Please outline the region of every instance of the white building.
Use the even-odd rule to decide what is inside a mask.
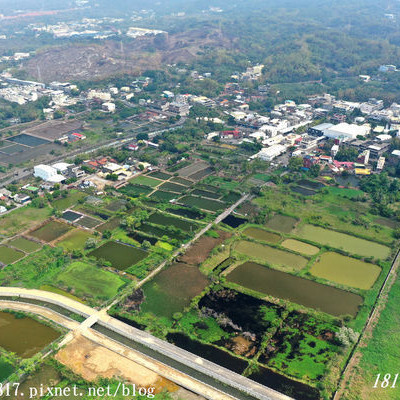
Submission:
[[[7,210],[7,208],[3,206],[0,206],[0,214],[2,214],[6,212]]]
[[[286,151],[286,147],[282,145],[278,144],[267,148],[263,148],[257,155],[258,158],[264,161],[270,162],[271,161],[282,154]]]
[[[105,102],[107,103],[103,103],[102,106],[103,111],[109,112],[110,113],[114,113],[116,109],[116,105],[115,104],[110,102]]]
[[[41,164],[43,165],[34,166],[34,176],[42,179],[48,182],[56,183],[60,183],[66,179],[63,175],[59,175],[57,169],[53,167],[46,165]]]
[[[360,126],[352,124],[344,123],[339,124],[331,127],[324,131],[324,136],[329,138],[336,139],[355,139],[359,136],[367,136],[370,132],[370,125],[364,125]]]
[[[88,92],[87,98],[90,99],[99,99],[106,102],[111,100],[111,94],[107,92],[103,92],[92,90]]]

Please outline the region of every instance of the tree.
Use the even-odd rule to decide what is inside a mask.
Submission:
[[[288,165],[290,170],[293,171],[299,171],[303,166],[303,159],[300,157],[291,157],[289,161],[289,165]]]

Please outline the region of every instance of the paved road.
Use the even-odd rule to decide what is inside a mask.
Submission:
[[[184,370],[177,370],[176,364],[172,368],[175,372],[185,374],[185,369],[194,370],[206,378],[202,381],[194,377],[198,382],[205,385],[211,390],[215,390],[209,382],[203,382],[207,380],[220,382],[228,393],[230,387],[245,393],[251,398],[263,400],[291,400],[291,398],[248,379],[229,370],[155,337],[146,332],[141,331],[111,317],[104,310],[98,311],[64,296],[49,292],[28,289],[0,287],[0,296],[16,297],[39,300],[59,305],[65,303],[64,307],[76,313],[86,315],[88,318],[65,337],[60,345],[66,345],[73,339],[75,334],[80,334],[86,336],[94,336],[90,327],[96,323],[117,334],[128,339],[153,353],[150,357],[157,362],[162,362],[164,366],[168,366],[168,360],[176,361]],[[111,334],[102,334],[112,340]],[[138,351],[148,356],[145,351]],[[156,359],[153,354],[160,355]],[[207,397],[210,399],[215,400],[215,397]],[[4,301],[0,300],[0,307]],[[216,390],[221,391],[220,386]],[[204,396],[204,392],[198,393]]]
[[[102,149],[110,147],[121,147],[126,143],[132,141],[136,136],[136,132],[135,134],[123,139],[122,138],[117,140],[110,141],[90,147],[82,149],[82,148],[72,151],[61,156],[51,157],[47,160],[47,164],[53,164],[78,155],[83,154],[89,154]],[[13,170],[13,172],[2,177],[0,181],[0,188],[4,187],[13,182],[18,181],[33,175],[33,168],[18,168]],[[169,128],[158,130],[153,131],[148,133],[150,139],[156,136],[165,132],[172,131],[180,128],[184,121],[179,121],[179,122],[173,126]]]

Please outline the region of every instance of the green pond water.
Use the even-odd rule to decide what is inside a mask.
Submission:
[[[350,253],[368,257],[373,257],[379,259],[386,259],[390,254],[390,248],[381,244],[352,236],[350,235],[311,225],[304,225],[297,230],[296,229],[296,234],[302,238],[322,244],[328,245],[340,249],[342,249]]]
[[[283,240],[282,246],[290,250],[298,252],[307,255],[313,255],[317,254],[320,250],[318,247],[293,239],[288,239],[284,241]]]
[[[0,346],[8,351],[16,353],[19,356],[23,358],[30,358],[59,337],[60,333],[55,330],[28,317],[22,318],[18,318],[14,315],[10,313],[0,311]]]
[[[276,231],[284,233],[290,233],[294,228],[297,222],[298,221],[294,218],[287,216],[279,214],[277,214],[267,221],[265,225],[269,228]]]
[[[263,229],[251,227],[244,230],[243,233],[245,235],[256,240],[259,240],[272,243],[277,243],[281,240],[281,236],[277,234],[263,230]]]
[[[193,207],[197,207],[201,209],[212,211],[216,211],[221,210],[226,207],[226,204],[222,202],[215,200],[208,199],[189,195],[190,196],[186,196],[179,200],[180,203]]]
[[[355,317],[363,300],[361,296],[329,286],[320,284],[316,282],[295,276],[279,271],[268,268],[252,262],[248,262],[239,266],[234,270],[228,274],[227,279],[232,282],[267,295],[288,300],[295,303],[311,308],[319,310],[335,316],[348,315]]]
[[[332,281],[341,284],[361,289],[367,290],[371,288],[379,276],[381,268],[373,264],[368,263],[332,252],[328,252],[323,254],[320,258],[312,267],[310,271],[314,276]]]
[[[164,215],[156,212],[149,217],[148,222],[160,225],[167,226],[172,226],[187,232],[191,232],[195,231],[198,227],[198,225],[192,222],[187,221],[177,218],[169,216]]]
[[[121,270],[126,270],[131,266],[137,263],[146,257],[148,253],[141,249],[131,246],[116,242],[111,241],[104,244],[98,248],[93,251],[89,253],[89,256],[93,256],[99,259],[103,259],[111,263],[112,267]]]
[[[278,266],[287,266],[299,270],[305,267],[308,260],[304,257],[281,250],[257,243],[250,242],[246,241],[239,241],[235,248],[235,251],[253,258],[259,259],[264,261],[271,265]]]

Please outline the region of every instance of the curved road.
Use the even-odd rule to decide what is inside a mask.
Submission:
[[[50,303],[57,305],[75,313],[83,315],[87,318],[84,322],[76,327],[74,331],[70,332],[64,340],[61,345],[64,345],[72,340],[74,333],[84,335],[88,335],[93,331],[89,329],[96,323],[108,331],[111,331],[136,343],[143,348],[148,348],[153,352],[163,356],[163,359],[172,359],[191,370],[195,370],[205,376],[242,392],[246,395],[256,399],[265,400],[291,400],[291,398],[222,367],[157,338],[144,331],[141,331],[111,317],[107,314],[105,310],[98,311],[76,301],[54,293],[36,290],[17,288],[0,287],[0,295],[3,299],[0,299],[0,306],[4,302],[4,297],[9,297],[11,302],[13,298],[28,299]],[[214,388],[202,381],[210,390],[215,390]],[[215,397],[206,396],[210,399],[215,399]],[[108,335],[100,331],[103,335],[108,336]],[[204,396],[206,393],[199,393]],[[221,391],[220,387],[216,390]]]

